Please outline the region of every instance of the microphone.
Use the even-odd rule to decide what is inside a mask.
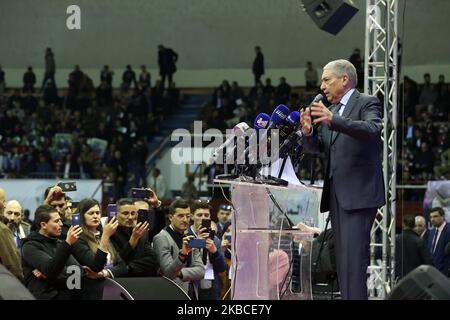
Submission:
[[[311,126],[314,126],[313,121],[312,115],[311,114],[312,113],[311,108],[312,104],[316,103],[320,101],[324,98],[322,94],[320,93],[318,94],[317,94],[313,100],[309,105],[308,107],[310,110],[311,120]]]
[[[234,143],[234,141],[235,137],[240,135],[250,129],[250,128],[247,123],[243,122],[239,123],[233,127],[233,135],[227,139],[224,143],[215,150],[211,158],[211,159],[215,160],[219,154],[221,152],[225,149],[227,148]]]
[[[270,130],[270,129],[279,128],[285,121],[288,116],[290,111],[289,108],[282,104],[279,104],[274,110],[270,118],[269,126],[263,130],[262,134],[258,140],[258,146],[260,141],[267,141],[267,136]],[[246,159],[250,151],[250,146],[245,150],[244,155],[244,159]],[[248,160],[250,163],[255,161],[255,157],[251,157],[253,158]],[[268,146],[261,146],[263,148]],[[256,154],[256,158],[258,158],[258,155]]]
[[[300,116],[300,112],[298,111],[292,111],[286,119],[285,123],[280,129],[280,137],[283,142],[292,132],[296,130],[298,125],[299,125]]]
[[[250,136],[248,142],[249,140],[249,146],[245,149],[243,154],[239,155],[238,156],[237,162],[240,163],[244,163],[245,161],[245,155],[247,155],[249,151],[250,146],[258,137],[258,133],[260,129],[266,129],[268,126],[270,121],[270,117],[268,114],[264,113],[259,113],[261,114],[258,114],[254,121],[254,130]],[[227,153],[233,155],[236,148],[237,148],[237,144],[229,151],[231,152]]]
[[[268,114],[264,113],[259,113],[261,114],[258,114],[254,121],[253,128],[256,130],[262,129],[266,129],[268,126],[270,121],[270,117]]]

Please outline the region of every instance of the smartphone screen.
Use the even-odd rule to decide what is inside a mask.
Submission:
[[[148,220],[149,212],[147,210],[143,209],[139,209],[138,212],[138,214],[137,223],[141,223],[148,222]]]
[[[115,216],[116,216],[117,208],[116,204],[108,204],[107,211],[108,222],[112,220],[111,219]]]
[[[72,225],[75,226],[80,226],[81,224],[81,219],[80,214],[73,214],[72,217]]]

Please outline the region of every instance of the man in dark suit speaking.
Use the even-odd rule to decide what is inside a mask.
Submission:
[[[377,208],[385,204],[384,183],[380,156],[382,119],[380,102],[377,98],[360,93],[355,89],[357,85],[357,74],[353,65],[345,60],[335,60],[327,64],[323,69],[321,88],[329,102],[333,104],[329,110],[321,101],[302,111],[300,121],[305,135],[303,142],[305,150],[312,152],[325,152],[326,172],[321,202],[321,212],[330,211],[331,221],[335,237],[337,269],[342,299],[367,299],[367,269],[369,262],[370,231],[376,215]]]

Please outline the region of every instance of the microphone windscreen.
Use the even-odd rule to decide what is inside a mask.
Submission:
[[[289,114],[290,115],[286,118],[286,122],[290,124],[290,125],[294,127],[298,125],[300,118],[300,112],[296,111],[294,111]]]
[[[260,113],[255,119],[253,128],[256,130],[262,129],[266,129],[268,126],[270,121],[270,117],[268,114],[264,113]]]
[[[290,111],[289,108],[282,104],[279,104],[273,112],[270,119],[272,125],[278,126],[279,125],[283,124],[286,119],[288,116]]]

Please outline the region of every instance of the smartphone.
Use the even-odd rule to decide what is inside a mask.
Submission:
[[[141,199],[148,199],[152,197],[152,192],[149,190],[144,189],[140,188],[132,188],[131,194],[132,198]]]
[[[213,239],[215,234],[215,232],[213,235],[213,230],[211,228],[211,220],[209,219],[202,219],[201,227],[206,229],[205,233],[209,233],[209,238]]]
[[[148,210],[143,209],[139,209],[138,212],[138,214],[137,223],[141,223],[148,222],[149,217],[149,213]]]
[[[115,204],[108,204],[107,211],[107,216],[108,222],[111,221],[112,218],[116,216],[117,210],[117,205]]]
[[[204,248],[206,243],[205,239],[195,238],[190,240],[189,239],[188,246],[191,248]]]
[[[77,191],[76,182],[62,182],[58,183],[58,185],[62,190],[64,192],[72,192]]]
[[[75,226],[80,226],[81,224],[81,219],[80,214],[73,214],[72,217],[72,225]]]

